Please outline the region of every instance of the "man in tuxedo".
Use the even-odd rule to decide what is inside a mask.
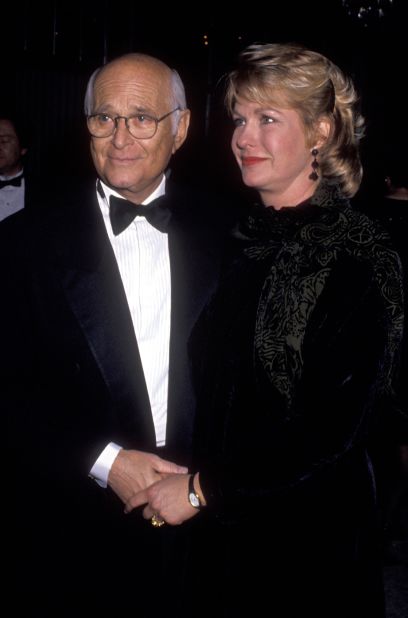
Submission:
[[[170,159],[186,139],[190,118],[182,83],[177,73],[159,60],[145,55],[128,53],[94,72],[87,87],[85,105],[92,157],[98,177],[79,194],[70,182],[52,197],[55,207],[17,214],[0,225],[1,277],[1,397],[7,411],[11,435],[9,458],[13,490],[11,498],[13,524],[12,547],[16,607],[22,603],[26,616],[96,616],[107,610],[133,609],[135,616],[145,616],[153,601],[174,611],[181,572],[184,539],[156,518],[146,524],[140,513],[125,516],[123,503],[134,493],[171,473],[185,472],[189,462],[194,404],[187,350],[190,331],[217,282],[219,235],[201,216],[200,198],[174,185],[165,175]]]
[[[0,221],[25,207],[25,181],[23,173],[23,158],[27,151],[22,132],[19,128],[16,120],[0,113]]]

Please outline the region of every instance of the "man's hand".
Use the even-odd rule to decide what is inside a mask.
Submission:
[[[165,460],[154,454],[135,450],[128,450],[122,449],[119,452],[111,468],[108,478],[108,484],[121,500],[125,503],[135,494],[145,489],[154,483],[162,479],[166,474],[187,474],[187,468]]]
[[[146,504],[146,506],[143,511],[143,517],[148,520],[155,514],[169,524],[174,525],[178,525],[198,514],[198,510],[191,506],[188,500],[188,484],[189,474],[178,474],[171,475],[130,497],[125,506],[125,512],[128,513],[137,507]]]

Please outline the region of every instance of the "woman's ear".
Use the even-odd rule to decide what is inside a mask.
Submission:
[[[329,137],[331,130],[331,123],[328,118],[324,118],[319,121],[317,125],[316,136],[316,140],[313,147],[321,148]]]

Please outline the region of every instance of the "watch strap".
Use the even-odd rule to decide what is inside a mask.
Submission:
[[[191,505],[192,506],[197,509],[201,509],[202,508],[202,504],[199,496],[196,492],[194,486],[194,474],[191,474],[189,478],[188,489],[188,499]]]

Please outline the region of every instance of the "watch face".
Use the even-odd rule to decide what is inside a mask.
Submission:
[[[196,494],[194,493],[190,493],[189,496],[189,500],[192,506],[196,508],[198,508],[200,507],[200,503],[198,498]]]

